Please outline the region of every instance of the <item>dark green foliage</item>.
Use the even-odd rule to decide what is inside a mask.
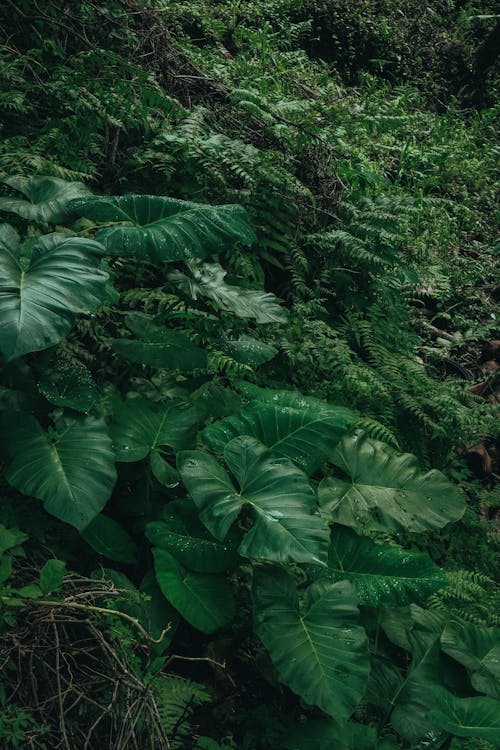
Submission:
[[[477,88],[476,50],[493,25],[491,3],[393,3],[302,1],[103,3],[23,0],[0,10],[5,42],[0,50],[0,156],[2,224],[0,228],[0,405],[1,431],[0,576],[2,675],[0,690],[0,737],[8,747],[183,748],[242,750],[461,747],[490,750],[498,740],[498,595],[493,576],[496,505],[490,490],[495,476],[495,301],[498,297],[492,217],[495,204],[494,110],[464,110],[465,104],[494,101],[494,68]],[[480,479],[464,467],[463,454],[474,442],[485,459]]]

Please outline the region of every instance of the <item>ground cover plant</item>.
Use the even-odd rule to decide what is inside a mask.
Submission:
[[[494,220],[496,167],[494,66],[483,62],[496,19],[489,3],[429,3],[422,29],[433,28],[444,43],[431,61],[409,65],[424,42],[405,27],[417,4],[386,3],[376,12],[364,3],[175,3],[36,3],[7,4],[3,12],[0,232],[0,558],[1,644],[0,735],[7,748],[175,748],[265,750],[492,748],[500,743],[498,649],[497,522],[498,357]]]

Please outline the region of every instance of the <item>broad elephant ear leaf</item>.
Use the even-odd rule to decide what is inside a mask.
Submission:
[[[22,246],[14,229],[8,225],[0,225],[0,350],[8,362],[29,352],[42,350],[60,341],[71,328],[77,314],[93,312],[101,303],[105,295],[105,285],[109,275],[99,268],[103,247],[93,240],[56,234],[44,236]]]
[[[275,295],[258,290],[251,290],[236,286],[227,284],[224,279],[227,273],[219,263],[207,264],[199,264],[191,263],[187,265],[192,275],[188,276],[180,271],[171,272],[168,277],[170,281],[178,286],[186,295],[195,300],[204,297],[213,301],[219,308],[233,313],[240,318],[252,318],[258,323],[285,323],[288,319],[287,311],[281,306]]]
[[[473,697],[459,698],[443,688],[434,687],[432,692],[435,700],[434,707],[429,712],[428,717],[435,724],[451,734],[461,737],[473,737],[486,740],[496,747],[500,746],[500,701],[487,697]]]
[[[214,206],[189,202],[162,196],[136,195],[126,195],[118,197],[97,196],[77,201],[73,205],[82,216],[107,225],[97,232],[96,239],[104,245],[108,254],[168,262],[201,258],[239,242],[250,246],[255,240],[255,234],[249,224],[246,212],[240,205]]]
[[[410,454],[401,454],[386,444],[370,438],[362,433],[344,436],[331,456],[331,462],[352,478],[348,481],[335,477],[327,477],[320,484],[318,494],[320,505],[331,520],[337,523],[365,530],[401,531],[422,532],[438,529],[461,518],[465,510],[465,501],[458,489],[438,470],[422,473],[414,456]]]
[[[136,398],[121,403],[115,410],[111,431],[116,457],[119,462],[132,462],[144,459],[152,452],[162,447],[168,446],[177,451],[190,445],[195,439],[198,421],[196,409],[179,404],[156,404],[142,398]]]
[[[500,630],[496,628],[486,628],[477,626],[471,623],[457,622],[448,622],[441,638],[441,646],[442,650],[469,670],[473,687],[479,692],[485,693],[491,697],[500,699]]]
[[[241,410],[239,415],[229,417],[207,427],[202,434],[203,441],[215,452],[222,453],[226,444],[235,437],[242,435],[251,435],[268,447],[277,456],[289,458],[308,474],[313,473],[328,459],[332,451],[348,427],[356,421],[356,415],[348,409],[331,405],[318,399],[304,396],[296,391],[274,391],[266,400],[259,391],[255,394],[253,403]]]
[[[29,221],[50,224],[60,224],[76,215],[72,206],[74,200],[89,196],[92,192],[81,182],[71,182],[58,178],[45,176],[36,177],[13,176],[2,180],[5,184],[24,195],[24,199],[17,197],[0,197],[0,211],[12,212]]]
[[[103,508],[111,494],[116,478],[112,445],[104,421],[89,417],[85,419],[62,420],[58,423],[54,434],[47,434],[33,417],[26,415],[13,425],[2,422],[2,431],[8,439],[7,444],[9,459],[5,472],[5,479],[20,492],[43,501],[45,509],[51,514],[81,531],[87,527]]]
[[[154,547],[153,552],[155,564],[156,577],[161,590],[164,595],[168,600],[191,625],[205,633],[211,633],[228,624],[233,619],[235,606],[232,588],[226,577],[188,571],[166,550]]]
[[[377,738],[376,730],[368,725],[351,722],[340,724],[333,720],[317,719],[294,725],[280,741],[280,746],[287,750],[400,750],[400,746],[395,744],[391,738]]]
[[[254,629],[264,644],[283,681],[308,704],[317,706],[339,721],[345,721],[352,713],[363,695],[369,675],[368,642],[364,629],[358,625],[358,612],[354,590],[347,581],[330,584],[315,583],[308,591],[308,606],[302,612],[294,579],[283,570],[275,568],[264,568],[255,570],[253,582]]]
[[[378,544],[368,538],[360,536],[350,529],[337,525],[332,532],[327,568],[311,568],[310,573],[314,579],[327,579],[333,581],[348,579],[355,588],[358,602],[363,605],[378,606],[400,606],[416,600],[423,600],[433,592],[447,585],[447,578],[425,553],[410,552],[400,547]]]
[[[254,438],[243,436],[233,440],[226,446],[224,454],[226,463],[240,485],[237,491],[228,474],[213,457],[200,451],[182,452],[178,455],[178,468],[184,483],[200,512],[200,519],[217,539],[224,540],[230,528],[244,507],[250,511],[255,524],[245,535],[239,549],[241,554],[249,558],[282,562],[307,562],[325,564],[329,537],[328,527],[316,511],[316,499],[305,474],[288,460],[273,457],[265,447]]]
[[[131,313],[126,316],[125,322],[130,331],[135,335],[134,339],[125,338],[113,340],[112,347],[119,354],[132,362],[147,365],[160,369],[187,371],[205,367],[207,363],[207,357],[206,352],[195,345],[184,335],[176,331],[155,324],[150,317],[141,313]]]

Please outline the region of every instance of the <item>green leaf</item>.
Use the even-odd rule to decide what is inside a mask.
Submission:
[[[268,651],[275,666],[284,682],[308,704],[315,705],[338,720],[346,720],[360,701],[365,689],[369,672],[368,645],[365,630],[357,624],[359,614],[353,589],[347,581],[331,584],[315,583],[309,588],[307,608],[302,612],[293,578],[282,570],[268,567],[255,570],[253,586],[254,616],[254,629]]]
[[[443,651],[462,664],[471,672],[471,681],[474,688],[479,692],[483,692],[496,699],[500,699],[500,630],[496,628],[483,628],[470,623],[448,622],[441,638],[441,647]]]
[[[345,431],[357,418],[355,414],[349,410],[341,407],[335,407],[318,399],[303,396],[295,391],[275,391],[271,389],[267,396],[260,391],[255,402],[241,411],[239,415],[227,418],[207,427],[202,434],[203,440],[212,450],[222,453],[225,445],[232,439],[240,435],[250,435],[255,437],[278,456],[289,458],[296,463],[307,473],[312,473],[326,461]]]
[[[123,402],[116,408],[111,429],[111,435],[117,460],[123,462],[132,462],[142,460],[151,452],[162,446],[168,446],[177,451],[193,443],[196,435],[198,420],[196,410],[192,407],[177,405],[170,405],[156,404],[141,398],[136,398]]]
[[[431,710],[428,715],[430,720],[435,724],[451,734],[461,737],[474,737],[486,740],[496,746],[500,745],[500,702],[488,697],[478,697],[458,698],[443,688],[435,687],[432,692],[434,697],[436,707]]]
[[[198,264],[193,263],[188,264],[191,274],[191,278],[178,271],[173,272],[168,275],[168,279],[175,284],[192,299],[196,300],[201,297],[211,299],[219,308],[233,313],[240,318],[253,318],[258,324],[271,323],[285,323],[288,319],[288,313],[279,303],[275,295],[259,290],[251,290],[226,284],[224,278],[227,273],[218,263],[208,264]]]
[[[258,366],[267,362],[274,358],[277,353],[276,349],[268,344],[245,334],[243,334],[236,340],[225,339],[222,343],[222,349],[238,362],[253,366]]]
[[[44,564],[40,571],[39,585],[43,593],[55,592],[59,590],[63,583],[66,570],[66,563],[62,561],[54,559],[50,559]]]
[[[381,545],[344,527],[336,526],[332,533],[327,569],[318,568],[313,571],[313,578],[327,578],[333,581],[348,579],[356,589],[358,603],[371,606],[389,605],[397,606],[425,598],[431,593],[447,585],[447,578],[425,553],[410,552],[397,546]]]
[[[35,497],[43,501],[46,511],[82,531],[104,507],[112,491],[116,478],[112,446],[104,421],[89,417],[77,420],[61,420],[55,435],[47,434],[33,417],[26,415],[14,425],[2,424],[2,432],[8,436],[8,451],[10,459],[5,472],[5,477],[9,483],[23,494]]]
[[[397,689],[389,704],[396,705],[391,715],[391,724],[398,733],[411,743],[418,743],[430,732],[437,732],[437,725],[427,718],[429,709],[434,705],[432,690],[433,686],[441,684],[444,667],[440,656],[439,639],[440,633],[416,632],[410,635],[410,641],[412,648],[412,661],[410,669],[403,682]]]
[[[98,222],[115,225],[101,228],[95,238],[104,245],[108,254],[128,257],[149,258],[166,262],[203,258],[211,253],[220,251],[238,241],[248,246],[255,241],[255,235],[248,222],[247,214],[241,206],[235,205],[214,206],[189,202],[162,196],[136,195],[127,195],[118,197],[97,196],[74,202],[80,215]]]
[[[153,449],[150,454],[150,467],[153,475],[159,483],[168,488],[172,488],[177,487],[180,483],[180,475],[174,467],[163,458],[159,450]]]
[[[217,539],[223,540],[244,507],[250,509],[254,524],[244,537],[239,549],[241,555],[255,559],[272,560],[279,562],[313,562],[324,564],[326,560],[329,534],[328,528],[316,511],[316,500],[306,475],[288,460],[273,457],[265,447],[253,438],[244,436],[236,438],[227,444],[224,453],[226,463],[240,485],[239,491],[235,489],[228,475],[213,457],[203,452],[181,452],[178,456],[178,468],[183,481],[200,512],[200,519]]]
[[[91,522],[81,533],[82,538],[97,552],[102,555],[111,560],[127,564],[133,564],[137,562],[138,549],[135,543],[126,531],[115,521],[111,518],[101,513],[94,518]]]
[[[15,230],[8,225],[0,225],[0,350],[8,362],[27,353],[44,349],[60,341],[71,328],[77,314],[92,312],[99,306],[105,294],[105,285],[108,275],[98,267],[103,248],[92,240],[55,234],[37,238],[23,247]]]
[[[153,552],[157,580],[163,594],[188,622],[196,628],[206,633],[211,633],[228,624],[234,616],[234,601],[232,588],[225,577],[187,571],[174,557],[165,550],[156,548]]]
[[[0,524],[0,557],[5,552],[24,543],[29,538],[28,535],[15,528],[7,528],[2,524]]]
[[[67,407],[86,414],[91,410],[99,395],[97,387],[89,370],[82,364],[63,360],[50,363],[50,367],[44,372],[38,384],[39,392],[51,403],[58,406]]]
[[[81,182],[69,182],[59,178],[51,177],[34,177],[12,176],[2,181],[16,191],[24,195],[27,199],[0,197],[0,211],[12,212],[27,220],[42,223],[59,224],[76,215],[72,207],[72,200],[90,195],[90,190]]]
[[[192,502],[182,500],[169,503],[164,510],[162,521],[147,523],[146,532],[147,537],[153,545],[169,552],[186,568],[195,572],[216,573],[221,573],[235,567],[238,561],[238,555],[236,550],[237,540],[232,539],[225,543],[215,540],[200,522],[195,507]]]
[[[410,454],[401,454],[389,446],[360,433],[343,437],[330,460],[352,478],[350,482],[336,477],[328,477],[321,482],[318,493],[320,505],[334,522],[366,530],[380,530],[422,532],[440,528],[461,518],[465,509],[465,501],[458,489],[437,469],[422,474],[415,457]]]
[[[132,362],[170,370],[191,370],[205,367],[207,363],[207,357],[206,352],[195,345],[184,335],[168,328],[156,325],[149,316],[139,313],[131,313],[126,316],[125,322],[136,338],[132,339],[115,339],[112,343],[113,348],[116,352]]]

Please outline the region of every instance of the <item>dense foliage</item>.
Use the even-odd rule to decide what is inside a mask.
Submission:
[[[498,359],[494,223],[498,147],[494,142],[498,76],[488,51],[496,20],[493,3],[444,1],[394,3],[277,0],[228,3],[114,0],[108,3],[8,0],[3,9],[0,81],[0,216],[0,603],[0,736],[6,748],[195,748],[199,750],[491,749],[500,743],[498,592],[496,588]]]

